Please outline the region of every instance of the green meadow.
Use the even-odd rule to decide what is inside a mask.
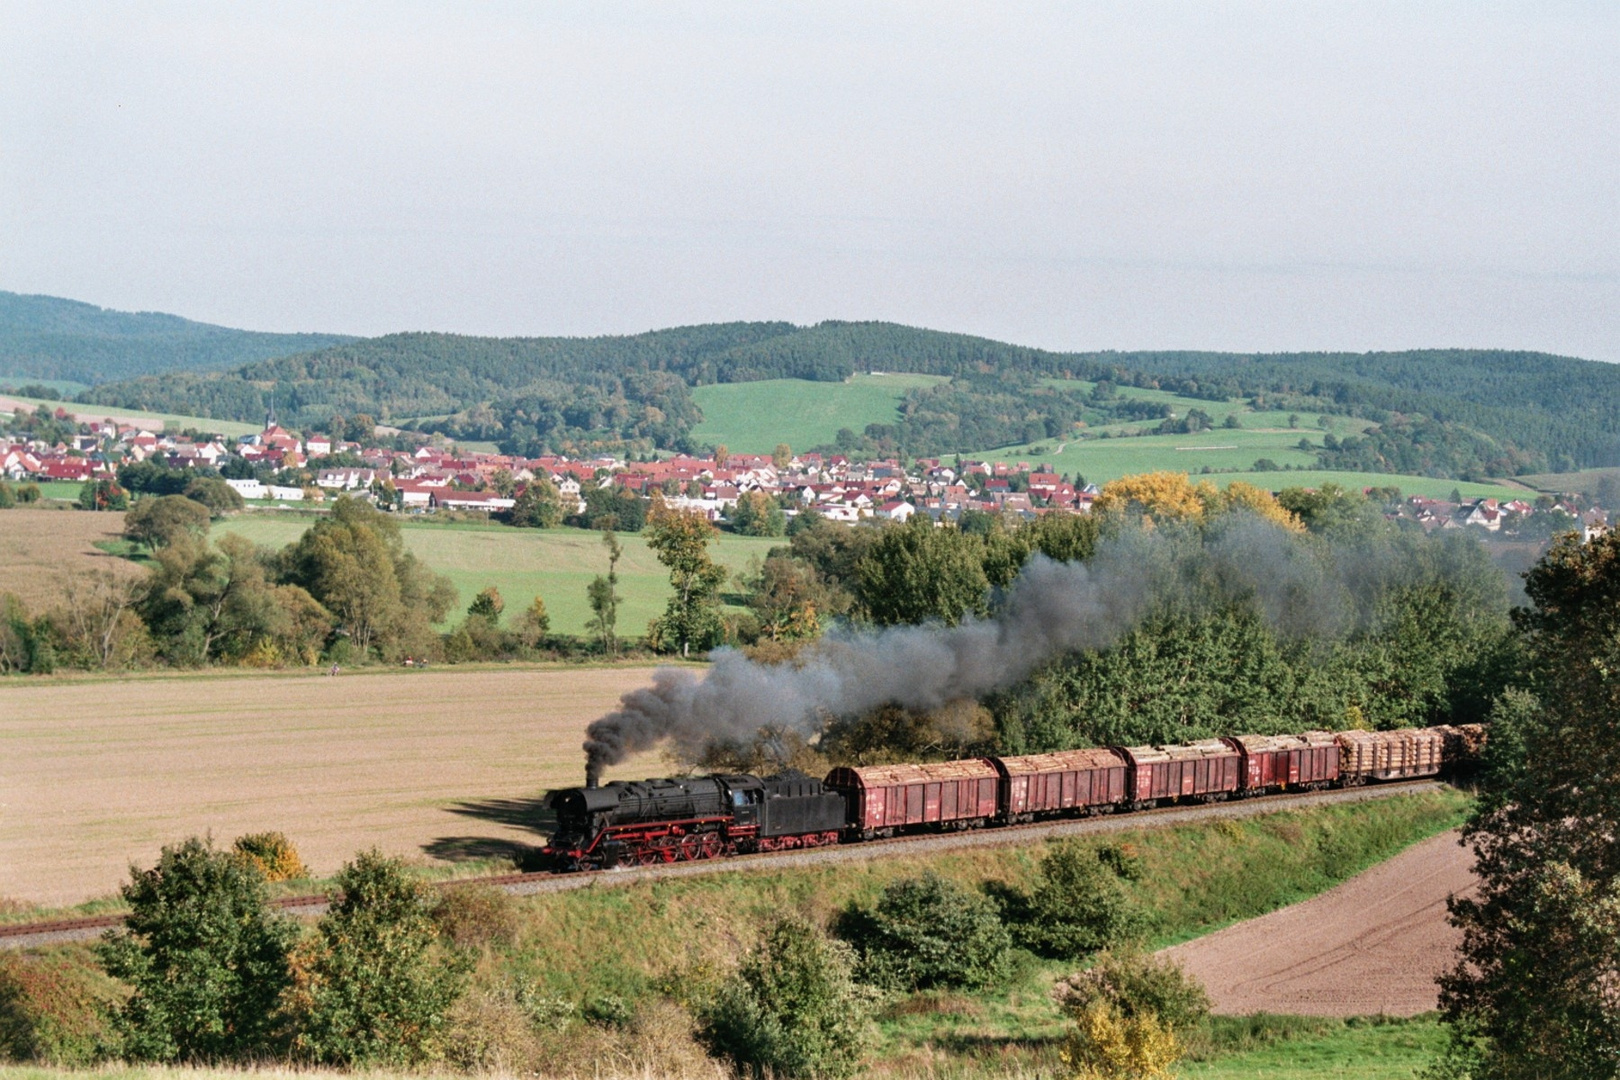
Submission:
[[[54,410],[59,407],[71,412],[93,417],[103,416],[149,422],[159,431],[171,423],[178,428],[193,428],[230,437],[255,433],[260,430],[260,425],[190,416],[82,404],[69,401],[45,399],[5,394],[9,398]]]
[[[1574,472],[1527,475],[1516,479],[1540,492],[1554,493],[1580,492],[1589,496],[1597,494],[1599,487],[1605,480],[1620,482],[1620,468],[1594,468]]]
[[[454,621],[482,588],[495,585],[506,603],[508,623],[538,595],[545,600],[554,633],[583,634],[590,614],[586,599],[586,587],[595,576],[607,572],[607,556],[598,532],[569,528],[547,530],[519,529],[494,523],[430,524],[402,520],[402,534],[409,549],[431,569],[448,577],[459,591],[458,610],[451,614]],[[669,595],[668,574],[638,534],[621,534],[624,553],[618,567],[621,601],[617,626],[621,637],[640,637],[650,620],[661,613]],[[259,544],[278,548],[294,541],[314,522],[309,515],[241,514],[215,525],[214,535],[235,532]],[[745,570],[751,558],[763,559],[769,549],[785,542],[781,539],[753,538],[722,534],[709,547],[714,559],[734,572]]]
[[[1455,489],[1466,497],[1512,498],[1528,494],[1527,488],[1506,482],[1477,483],[1393,474],[1331,471],[1314,468],[1317,458],[1296,448],[1303,432],[1289,429],[1218,428],[1193,435],[1152,435],[1045,442],[998,449],[986,455],[990,460],[1050,465],[1057,471],[1100,484],[1120,477],[1161,470],[1197,474],[1206,466],[1213,470],[1231,469],[1237,472],[1216,473],[1209,478],[1222,487],[1238,479],[1272,491],[1287,487],[1316,487],[1329,482],[1347,487],[1394,486],[1407,495],[1445,498]],[[1267,459],[1282,468],[1258,473],[1250,471],[1256,460]]]
[[[692,431],[693,440],[701,444],[724,445],[733,452],[768,453],[784,441],[797,452],[832,442],[841,427],[860,433],[868,424],[892,422],[897,416],[898,405],[907,390],[944,381],[943,377],[909,374],[859,374],[842,383],[786,379],[700,386],[691,391],[705,417]]]

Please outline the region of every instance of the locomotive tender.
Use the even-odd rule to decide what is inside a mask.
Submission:
[[[739,774],[623,781],[552,791],[546,803],[557,816],[557,830],[541,855],[556,872],[653,865],[739,854],[811,848],[915,832],[1007,825],[1047,818],[1135,810],[1181,802],[1208,802],[1285,790],[1305,790],[1438,775],[1470,760],[1484,738],[1482,726],[1464,725],[1388,731],[1309,732],[1282,736],[1241,736],[1165,746],[1120,747],[930,763],[835,768],[823,781],[801,776],[761,777]]]

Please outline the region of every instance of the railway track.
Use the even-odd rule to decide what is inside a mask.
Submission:
[[[737,871],[762,871],[970,847],[1018,844],[1053,837],[1097,834],[1189,823],[1214,818],[1239,818],[1312,806],[1361,802],[1400,795],[1439,790],[1443,785],[1430,779],[1308,793],[1285,793],[1205,805],[1165,807],[1142,811],[946,833],[916,835],[830,847],[574,874],[518,873],[445,882],[441,887],[474,884],[490,885],[519,896],[590,887],[613,887],[646,880]],[[122,914],[0,925],[0,948],[22,948],[93,939],[125,922]],[[314,917],[324,912],[329,898],[321,895],[277,898],[272,906],[298,917]]]

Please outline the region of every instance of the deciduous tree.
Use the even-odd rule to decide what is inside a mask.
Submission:
[[[885,987],[909,991],[932,988],[985,987],[995,985],[1005,978],[1011,939],[991,901],[933,873],[917,878],[906,878],[889,884],[872,907],[851,906],[839,918],[835,932],[858,950],[863,979]]]
[[[979,540],[952,527],[936,528],[926,516],[918,514],[903,525],[887,526],[858,565],[858,599],[866,614],[878,625],[910,624],[935,621],[955,626],[966,615],[987,612],[989,581],[984,571]]]
[[[297,1018],[296,1052],[318,1062],[350,1066],[360,1064],[410,1066],[439,1057],[450,1009],[464,987],[466,966],[438,946],[429,894],[406,875],[402,863],[373,851],[361,853],[339,873],[333,898],[299,967],[301,983],[293,1000]]]
[[[662,564],[669,568],[674,591],[663,614],[649,626],[649,638],[659,647],[689,655],[691,647],[705,649],[717,643],[723,628],[718,611],[718,591],[726,576],[725,569],[715,564],[708,554],[707,546],[716,533],[712,525],[699,514],[671,509],[656,499],[647,530],[647,542]]]
[[[124,536],[133,542],[144,544],[154,552],[175,542],[183,536],[199,538],[207,535],[211,516],[207,507],[182,494],[139,499],[125,515]]]
[[[609,526],[602,529],[602,541],[609,554],[609,566],[607,575],[598,575],[588,586],[587,597],[593,616],[587,623],[587,629],[597,633],[605,655],[617,655],[616,625],[618,601],[616,565],[622,555],[622,547],[613,528]]]
[[[118,1013],[122,1055],[139,1060],[207,1063],[261,1058],[275,1048],[278,999],[290,983],[289,952],[298,932],[289,919],[272,913],[262,873],[249,861],[215,849],[210,842],[195,837],[177,846],[165,846],[156,867],[143,871],[132,868],[132,881],[121,890],[131,909],[123,933],[108,939],[99,949],[106,971],[130,984],[134,992]]]
[[[1534,676],[1535,702],[1520,698],[1505,704],[1506,735],[1523,748],[1518,765],[1485,770],[1486,790],[1463,835],[1474,851],[1480,883],[1476,896],[1452,900],[1452,920],[1463,932],[1460,964],[1441,980],[1441,1006],[1454,1036],[1447,1066],[1476,1080],[1600,1080],[1620,1072],[1620,789],[1611,779],[1620,771],[1620,627],[1620,533],[1610,532],[1586,543],[1577,535],[1562,536],[1526,575],[1525,589],[1532,606],[1515,613]]]
[[[431,624],[441,620],[454,602],[455,591],[449,580],[428,570],[405,547],[396,521],[358,500],[340,496],[329,515],[318,522],[279,556],[285,582],[303,587],[332,614],[363,657],[376,647],[391,655],[402,652],[424,653],[430,651]]]
[[[867,1009],[870,996],[853,979],[854,955],[848,946],[829,938],[801,919],[787,916],[769,927],[760,942],[711,1000],[700,1004],[700,1036],[710,1048],[757,1076],[766,1074],[791,1077],[843,1077],[858,1070],[868,1039]]]
[[[517,498],[510,514],[512,524],[522,527],[552,528],[560,524],[564,516],[560,493],[548,478],[539,477],[530,481],[521,494]]]

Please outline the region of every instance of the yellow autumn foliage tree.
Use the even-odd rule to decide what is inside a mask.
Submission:
[[[1222,512],[1242,509],[1293,532],[1303,532],[1305,527],[1298,517],[1279,503],[1272,493],[1242,481],[1234,481],[1220,495],[1222,502]]]
[[[1095,998],[1070,1010],[1076,1023],[1060,1054],[1075,1080],[1173,1080],[1175,1065],[1182,1055],[1182,1049],[1174,1032],[1151,1012],[1127,1016],[1114,1004],[1099,998]]]
[[[1160,471],[1119,478],[1105,484],[1093,506],[1094,512],[1135,512],[1159,522],[1203,519],[1208,500],[1220,497],[1213,484],[1205,480],[1196,486],[1190,483],[1186,473]]]
[[[1291,531],[1302,532],[1303,526],[1296,516],[1280,505],[1269,492],[1242,481],[1234,481],[1224,492],[1208,479],[1193,484],[1185,472],[1160,471],[1123,477],[1105,484],[1093,507],[1095,512],[1138,513],[1153,522],[1200,521],[1236,510],[1245,510]]]

